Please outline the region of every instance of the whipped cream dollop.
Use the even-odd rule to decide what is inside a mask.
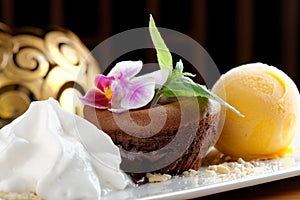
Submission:
[[[9,192],[35,192],[40,196],[48,200],[93,199],[93,200],[100,199],[102,191],[124,189],[130,182],[127,176],[121,171],[119,167],[121,160],[119,149],[114,145],[109,136],[82,118],[62,109],[56,100],[51,98],[47,100],[32,102],[28,110],[21,116],[0,130],[0,191]]]

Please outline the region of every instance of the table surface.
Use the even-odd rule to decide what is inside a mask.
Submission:
[[[197,198],[197,200],[224,200],[228,199],[233,200],[237,199],[248,200],[252,199],[259,200],[300,200],[300,176],[295,177],[289,178],[271,182],[253,186],[220,193],[207,196],[201,198]]]

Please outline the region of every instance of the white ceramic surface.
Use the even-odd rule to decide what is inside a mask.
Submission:
[[[285,158],[265,161],[259,161],[264,163],[263,167],[258,172],[245,177],[233,179],[234,178],[227,178],[205,177],[198,175],[191,177],[175,177],[168,181],[163,183],[152,183],[133,188],[128,188],[122,191],[108,193],[103,196],[103,199],[123,199],[121,200],[137,199],[187,199],[199,197],[231,190],[255,185],[269,182],[291,177],[300,175],[300,150],[296,150],[291,156]],[[206,169],[201,167],[200,171]]]

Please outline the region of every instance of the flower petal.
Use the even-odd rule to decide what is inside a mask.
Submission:
[[[84,104],[92,106],[97,108],[104,109],[104,108],[108,108],[110,103],[110,99],[107,99],[105,95],[100,90],[96,89],[91,89],[85,94],[86,95],[80,98],[80,99]]]
[[[120,108],[119,109],[113,108],[109,108],[108,110],[114,113],[121,113],[127,111],[128,111],[128,109]]]
[[[111,99],[112,99],[111,104],[111,108],[116,109],[121,108],[121,101],[122,101],[124,97],[128,87],[127,88],[127,84],[125,88],[124,85],[120,84],[120,82],[118,81],[114,81],[112,85],[112,91],[113,91]]]
[[[117,63],[108,74],[107,76],[110,77],[112,76],[119,79],[127,79],[131,78],[137,74],[141,71],[143,65],[142,61],[123,61],[118,63]]]
[[[154,79],[155,83],[155,88],[161,88],[167,80],[169,75],[169,73],[168,69],[165,68],[165,69],[158,70],[141,76],[138,76],[144,79],[149,78],[147,77],[152,77]]]
[[[153,78],[151,77],[146,77],[146,78],[141,76],[133,79],[128,89],[127,90],[126,94],[122,100],[121,105],[122,108],[129,109],[134,109],[139,108],[146,105],[151,101],[154,96],[155,90],[155,82]]]
[[[97,88],[104,92],[107,88],[110,88],[110,84],[111,86],[113,79],[114,81],[114,77],[108,77],[104,75],[100,74],[96,76],[95,79],[95,84]]]

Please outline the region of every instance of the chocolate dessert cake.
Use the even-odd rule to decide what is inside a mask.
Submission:
[[[195,75],[183,71],[184,67],[181,60],[173,64],[172,55],[163,40],[150,14],[149,29],[150,35],[157,53],[158,62],[160,69],[143,75],[137,76],[143,65],[142,61],[123,61],[118,63],[106,74],[100,74],[95,77],[95,88],[91,88],[81,99],[84,104],[84,118],[91,122],[110,136],[115,145],[119,147],[122,159],[121,168],[135,179],[149,172],[154,173],[177,175],[189,170],[198,170],[201,165],[201,160],[206,154],[210,147],[214,146],[219,137],[223,123],[221,104],[240,115],[239,111],[211,92],[204,86],[194,82],[190,77],[195,77]]]
[[[123,170],[133,176],[142,173],[150,172],[163,173],[167,173],[173,175],[179,174],[190,169],[198,170],[200,168],[202,159],[206,154],[209,148],[215,144],[220,134],[219,130],[221,113],[221,106],[217,101],[201,98],[195,101],[192,97],[146,109],[132,110],[127,113],[114,114],[108,110],[99,109],[85,105],[84,110],[84,117],[110,136],[115,144],[120,148],[122,160],[121,167]],[[157,124],[151,122],[149,115],[149,111],[154,120],[165,122],[160,131],[155,133]]]

